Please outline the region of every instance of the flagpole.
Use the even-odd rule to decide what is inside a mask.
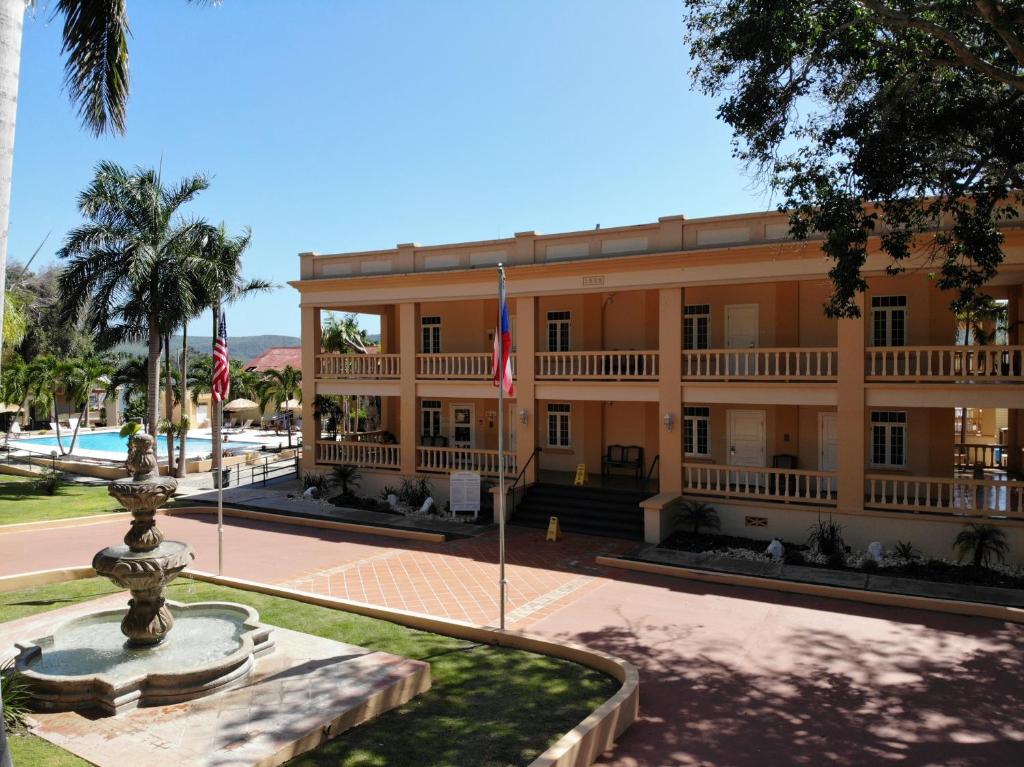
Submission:
[[[506,504],[504,442],[504,352],[502,335],[505,292],[503,265],[498,263],[498,303],[495,348],[502,349],[497,358],[497,368],[499,394],[498,399],[498,467],[499,491],[498,495],[499,509],[499,580],[500,630],[505,630],[506,593],[505,564],[505,508]]]
[[[217,489],[217,520],[218,554],[217,575],[223,575],[223,478],[222,463],[223,457],[222,440],[223,418],[223,400],[218,396],[210,396],[215,410],[212,415],[214,427],[214,432],[212,436],[216,469],[215,474],[215,482]],[[220,324],[220,301],[218,300],[213,308],[214,324],[214,332],[213,343],[215,347],[221,331]]]

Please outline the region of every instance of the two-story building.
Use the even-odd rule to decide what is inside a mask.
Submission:
[[[375,252],[300,255],[302,353],[305,403],[322,394],[380,397],[380,430],[372,440],[345,433],[329,439],[312,417],[304,422],[303,466],[313,472],[341,462],[361,465],[368,491],[413,475],[433,475],[439,496],[447,491],[446,473],[469,468],[492,478],[503,460],[516,494],[512,522],[531,516],[520,489],[570,485],[580,464],[602,494],[575,508],[564,490],[555,493],[575,527],[660,540],[669,534],[680,497],[698,497],[718,507],[726,532],[801,540],[819,514],[832,513],[847,527],[848,542],[911,540],[934,555],[945,556],[960,524],[982,518],[1007,527],[1019,558],[1024,547],[1024,344],[1024,228],[1006,226],[1006,263],[987,291],[1005,307],[1005,324],[984,347],[964,342],[962,330],[922,259],[900,276],[888,276],[876,239],[864,271],[868,284],[857,320],[825,317],[829,264],[816,241],[792,242],[784,214],[767,213],[694,219],[670,215],[650,224],[547,235],[526,231],[506,239],[433,246],[407,244]],[[505,265],[512,326],[517,397],[506,402],[506,453],[498,456],[497,390],[490,380],[498,263]],[[319,344],[323,310],[377,314],[381,325],[380,354],[360,356],[325,353]],[[960,421],[971,424],[961,447]]]

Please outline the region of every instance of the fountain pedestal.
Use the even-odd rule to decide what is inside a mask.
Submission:
[[[105,548],[94,556],[93,566],[97,573],[130,591],[129,609],[121,624],[122,633],[136,646],[154,645],[161,642],[173,626],[174,619],[165,602],[165,586],[193,561],[194,553],[189,545],[182,542],[165,540],[155,521],[155,510],[172,495],[177,486],[175,478],[160,476],[152,436],[145,434],[133,436],[126,465],[133,474],[132,480],[113,481],[107,491],[132,513],[133,521],[122,545]]]

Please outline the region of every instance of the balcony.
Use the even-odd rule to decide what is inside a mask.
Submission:
[[[372,380],[395,379],[400,378],[400,357],[396,354],[355,354],[321,353],[316,356],[316,378],[321,379]]]
[[[683,464],[683,486],[685,495],[708,495],[721,498],[762,500],[786,503],[806,503],[835,506],[836,502],[836,476],[834,472],[758,467],[742,467],[711,464]]]
[[[993,517],[1024,518],[1024,482],[1000,479],[945,478],[867,474],[866,479],[866,492],[865,508],[893,511],[940,514],[969,517]]]
[[[865,368],[866,380],[883,382],[974,383],[1024,383],[1024,346],[955,346],[874,347],[866,349]]]
[[[400,445],[369,442],[332,441],[317,441],[316,446],[316,462],[320,464],[349,464],[366,468],[396,470],[401,468]]]
[[[583,352],[544,352],[536,354],[536,380],[573,381],[656,381],[659,373],[659,353],[655,351],[585,351]]]
[[[807,381],[822,382],[835,381],[838,375],[838,354],[835,348],[754,348],[750,349],[710,349],[682,351],[682,376],[685,380],[722,381]]]
[[[466,448],[431,447],[422,446],[417,448],[417,470],[426,473],[448,473],[460,471],[472,471],[487,476],[498,476],[501,459],[497,450],[490,450]],[[517,470],[515,454],[507,451],[503,453],[504,461],[505,477],[514,478]]]
[[[481,353],[453,353],[417,354],[417,377],[421,379],[488,381],[492,380],[493,352]],[[513,374],[515,371],[515,354],[512,358]]]

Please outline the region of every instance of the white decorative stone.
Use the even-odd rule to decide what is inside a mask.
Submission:
[[[776,560],[780,559],[784,556],[785,550],[783,544],[777,539],[773,539],[766,549],[765,553],[769,555]]]
[[[882,544],[877,541],[869,543],[867,550],[870,557],[876,562],[881,562],[884,556],[884,550]]]

